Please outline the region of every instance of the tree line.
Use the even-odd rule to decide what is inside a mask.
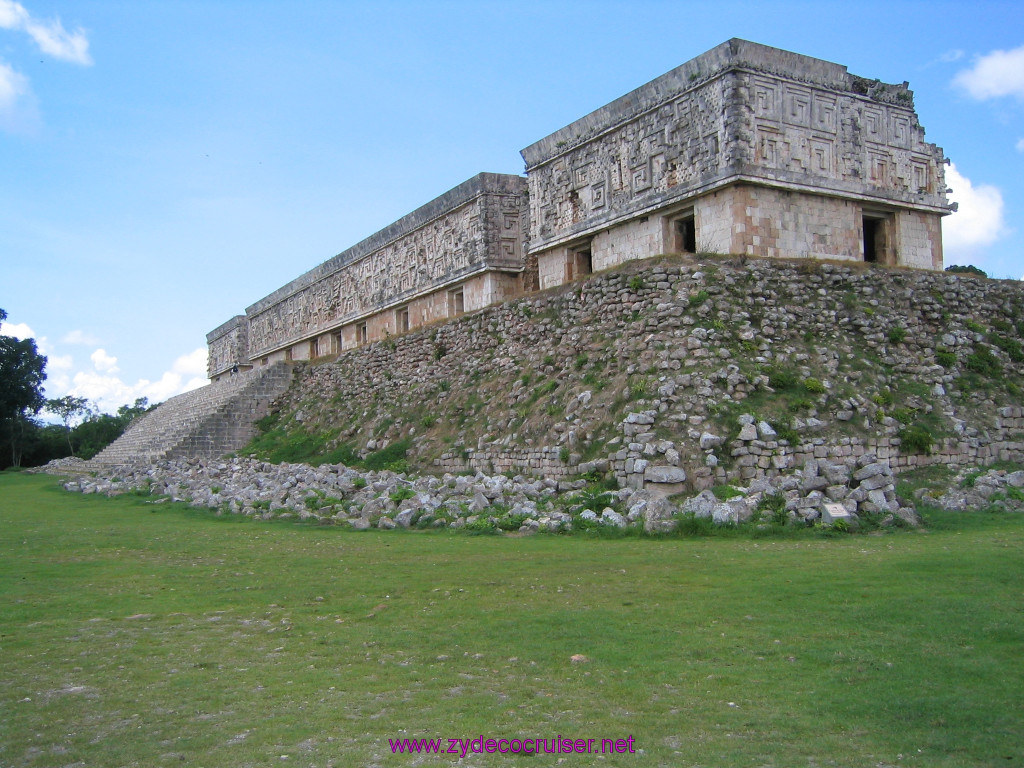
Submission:
[[[91,458],[120,436],[134,419],[152,409],[146,398],[138,398],[133,405],[123,405],[113,414],[103,413],[85,398],[70,395],[47,400],[42,392],[47,358],[39,352],[34,339],[20,339],[0,334],[0,447],[0,468],[42,465],[54,459],[74,456],[85,459]],[[47,424],[37,417],[44,411],[60,418],[61,424]],[[7,313],[0,308],[0,323],[7,319]]]

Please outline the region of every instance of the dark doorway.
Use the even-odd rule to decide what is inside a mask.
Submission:
[[[570,251],[566,272],[567,281],[571,281],[592,273],[593,269],[592,258],[592,253],[591,248],[588,247],[577,250]]]
[[[675,226],[676,250],[683,253],[696,253],[696,238],[695,219],[692,214],[675,221]]]
[[[465,309],[464,289],[460,288],[449,292],[448,297],[449,301],[448,316],[451,317],[464,313]]]
[[[892,214],[881,212],[871,212],[865,211],[862,218],[863,230],[863,254],[865,262],[887,265],[895,265],[898,259],[896,250],[895,229],[895,220]]]
[[[587,275],[593,273],[592,254],[590,248],[580,251],[575,254],[576,262],[576,270],[577,276]]]
[[[883,221],[879,219],[863,217],[863,253],[865,262],[876,263],[879,261],[879,252],[878,241],[881,234]]]

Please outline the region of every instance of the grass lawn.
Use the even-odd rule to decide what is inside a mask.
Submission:
[[[358,533],[300,524],[254,522],[131,497],[112,499],[66,494],[52,477],[0,474],[0,767],[34,766],[542,766],[964,766],[1024,766],[1024,517],[992,514],[934,515],[928,531],[829,539],[497,537],[431,532]],[[553,738],[559,735],[576,739],[634,738],[635,754],[392,755],[388,738]]]

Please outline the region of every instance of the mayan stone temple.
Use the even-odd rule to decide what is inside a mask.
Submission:
[[[841,65],[733,38],[522,150],[527,176],[481,173],[280,288],[208,334],[210,379],[279,361],[312,359],[340,352],[633,260],[665,253],[715,253],[767,257],[850,260],[935,270],[942,269],[941,217],[947,213],[942,149],[925,141],[907,83],[893,85],[852,75]]]

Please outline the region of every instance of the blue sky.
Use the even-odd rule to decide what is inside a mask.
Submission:
[[[997,277],[1021,278],[1024,267],[1024,3],[966,2],[536,2],[293,2],[0,0],[0,305],[10,314],[3,333],[35,336],[50,359],[47,395],[82,394],[108,410],[143,395],[157,401],[205,381],[205,333],[284,283],[480,171],[523,173],[519,149],[733,36],[839,62],[860,76],[911,84],[927,139],[942,146],[955,165],[947,180],[962,211],[946,219],[947,263],[974,263]]]

